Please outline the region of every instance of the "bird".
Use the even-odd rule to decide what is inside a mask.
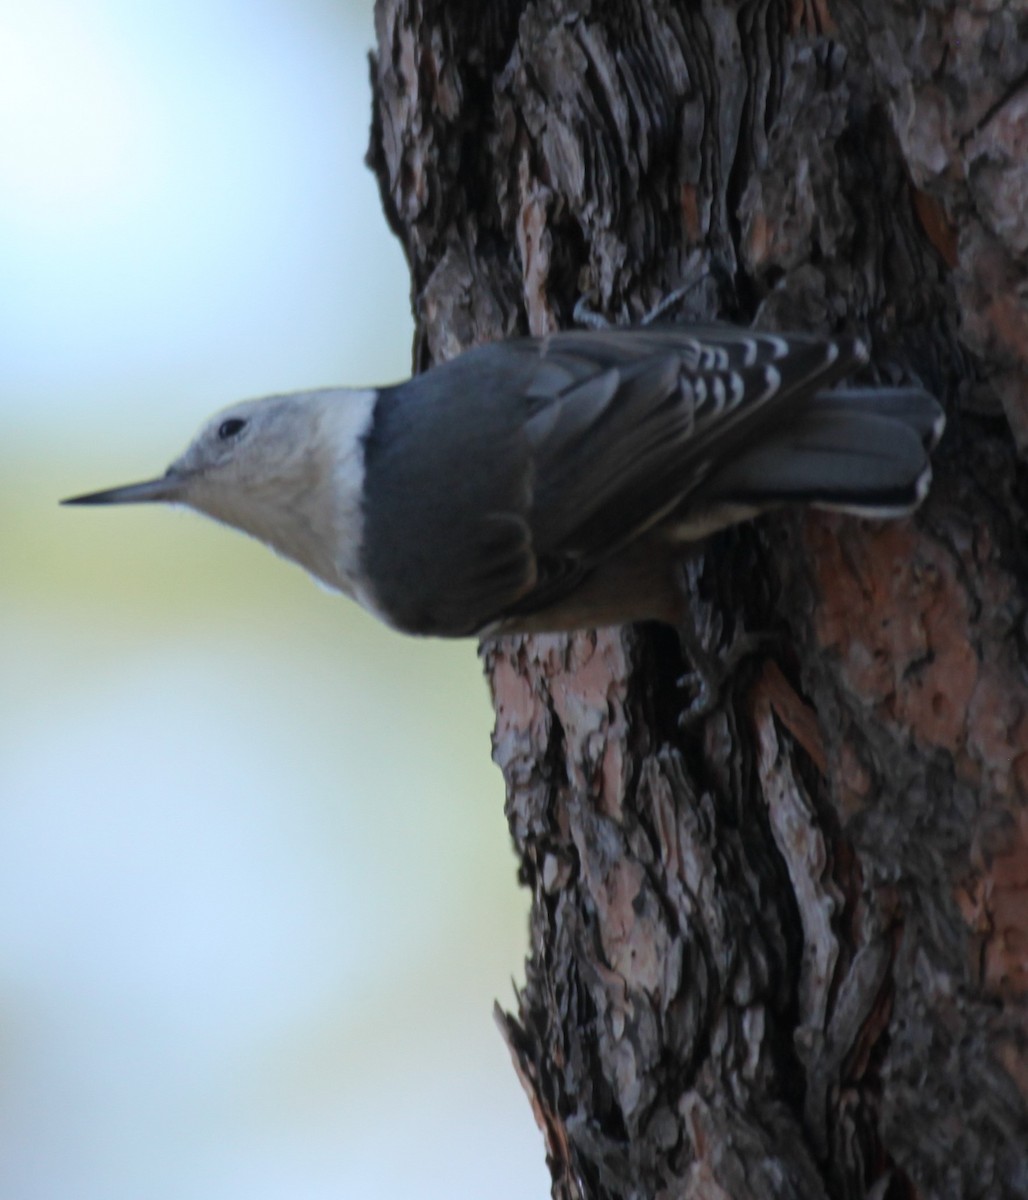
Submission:
[[[720,530],[780,506],[800,504],[883,520],[913,513],[929,491],[932,451],[946,423],[939,401],[920,386],[862,386],[845,381],[868,361],[868,350],[858,337],[758,331],[731,325],[672,325],[566,331],[481,344],[398,385],[359,389],[330,388],[264,397],[230,406],[212,417],[164,474],[147,481],[71,497],[63,504],[96,506],[156,501],[186,506],[257,538],[402,633],[444,637],[560,632],[650,620],[678,626],[688,615],[680,564],[693,546]]]

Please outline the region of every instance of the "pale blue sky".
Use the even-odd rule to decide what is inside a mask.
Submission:
[[[210,411],[242,396],[327,383],[371,384],[407,374],[411,331],[405,262],[380,213],[375,183],[363,164],[369,115],[366,51],[372,40],[371,4],[314,0],[0,1],[0,709],[0,1195],[25,1200],[272,1200],[364,1196],[522,1197],[549,1194],[541,1141],[490,1016],[494,996],[509,1005],[525,945],[524,911],[502,813],[502,783],[488,756],[491,714],[473,644],[412,643],[387,632],[253,543],[191,516],[149,508],[114,512],[58,510],[57,497],[161,471]]]

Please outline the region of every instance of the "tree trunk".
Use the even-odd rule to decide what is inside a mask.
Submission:
[[[378,0],[371,153],[388,217],[410,260],[418,369],[489,338],[566,327],[580,295],[616,322],[636,319],[684,280],[693,280],[679,316],[808,329],[854,329],[869,339],[881,378],[919,377],[945,400],[950,418],[930,499],[915,519],[877,525],[823,514],[784,512],[718,538],[688,563],[698,635],[719,652],[744,630],[772,633],[768,649],[742,663],[711,716],[681,729],[683,659],[674,632],[651,626],[498,641],[482,648],[496,708],[494,756],[506,775],[508,819],[532,907],[526,987],[501,1027],[544,1134],[555,1197],[1028,1197],[1028,538],[1028,476],[1014,446],[1028,447],[1028,17],[1022,4],[868,0]]]

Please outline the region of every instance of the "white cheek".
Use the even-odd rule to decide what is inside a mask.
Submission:
[[[234,454],[195,476],[187,503],[206,514],[261,539],[283,555],[299,563],[326,586],[348,594],[376,616],[384,619],[381,607],[361,571],[361,549],[363,529],[364,441],[372,425],[378,393],[374,390],[349,391],[329,389],[288,398],[296,403],[292,421],[267,430],[275,453],[261,454],[261,423],[255,420],[246,440],[239,443]]]

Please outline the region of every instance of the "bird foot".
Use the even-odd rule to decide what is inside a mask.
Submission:
[[[685,672],[676,680],[676,687],[692,696],[678,717],[679,728],[686,731],[711,713],[723,701],[727,686],[744,660],[759,653],[775,640],[773,634],[748,632],[737,635],[726,649],[715,657],[703,647],[694,629],[682,627],[678,630],[680,645],[684,655],[692,663],[692,669]]]
[[[574,322],[582,328],[593,330],[607,330],[613,327],[613,323],[592,307],[591,302],[595,297],[593,293],[588,293],[579,298],[574,307],[572,315]]]
[[[695,249],[684,265],[683,282],[660,300],[639,319],[638,325],[647,326],[656,323],[672,311],[680,307],[689,295],[713,274],[712,269],[703,252]],[[580,327],[596,330],[605,330],[615,327],[616,323],[611,321],[591,306],[596,299],[595,293],[587,293],[579,298],[573,309],[573,319]]]

